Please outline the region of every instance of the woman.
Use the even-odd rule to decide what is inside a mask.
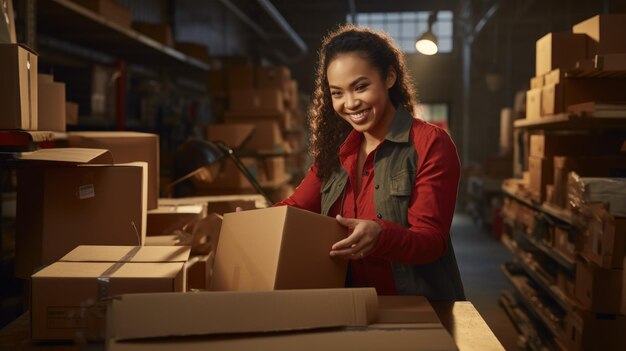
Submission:
[[[312,149],[314,163],[294,194],[277,205],[289,205],[336,217],[339,223],[349,228],[349,236],[333,245],[329,255],[350,259],[347,287],[374,286],[380,295],[423,295],[432,300],[463,300],[464,293],[449,235],[455,204],[460,172],[460,166],[455,146],[445,131],[433,125],[412,117],[410,113],[414,105],[414,94],[402,54],[387,35],[351,25],[344,25],[323,39],[317,70],[316,86],[309,115],[312,129]]]

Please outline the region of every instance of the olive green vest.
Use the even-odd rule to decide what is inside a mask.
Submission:
[[[387,220],[398,223],[408,229],[408,209],[418,165],[418,156],[409,136],[412,123],[412,117],[404,108],[399,108],[386,139],[376,152],[374,162],[374,180],[375,184],[374,201],[378,217]],[[450,301],[465,299],[463,288],[451,240],[449,239],[447,249],[443,256],[433,263],[416,265],[392,263],[396,288],[399,295],[425,295],[429,300]],[[348,176],[344,169],[340,168],[321,186],[321,215],[328,215],[330,208],[340,197],[347,183]]]

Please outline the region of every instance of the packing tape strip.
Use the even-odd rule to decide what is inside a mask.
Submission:
[[[97,279],[97,300],[99,301],[110,296],[109,290],[110,286],[110,277],[124,265],[128,261],[129,261],[137,254],[141,247],[139,246],[134,247],[116,263],[112,265],[100,275]]]

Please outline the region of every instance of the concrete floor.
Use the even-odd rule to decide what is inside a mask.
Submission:
[[[452,239],[467,299],[472,302],[506,350],[517,350],[517,339],[518,333],[503,308],[499,306],[498,301],[501,290],[510,289],[510,285],[500,270],[500,266],[503,262],[511,260],[511,253],[498,241],[473,222],[469,216],[461,214],[455,214],[451,230]]]

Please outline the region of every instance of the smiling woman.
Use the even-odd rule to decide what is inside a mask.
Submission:
[[[453,142],[443,129],[413,117],[409,114],[414,104],[414,93],[401,52],[388,35],[346,24],[323,39],[317,70],[316,87],[309,115],[313,133],[312,152],[315,162],[294,194],[277,205],[289,205],[336,217],[338,222],[349,229],[349,236],[329,247],[330,255],[350,260],[347,286],[373,286],[380,295],[423,295],[432,300],[463,300],[464,293],[449,234],[455,204],[460,172],[458,156]]]

